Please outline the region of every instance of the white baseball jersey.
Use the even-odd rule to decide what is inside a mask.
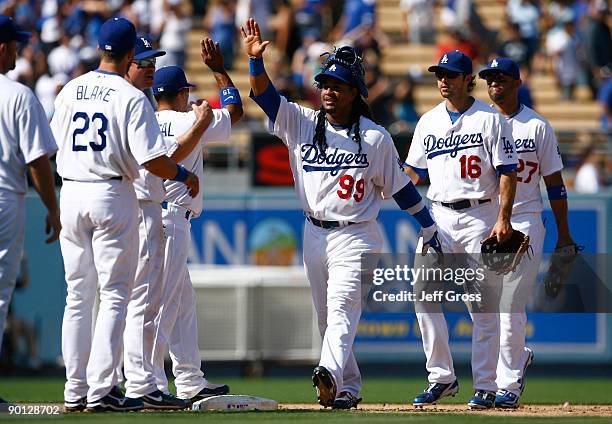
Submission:
[[[482,101],[475,99],[471,107],[462,114],[453,125],[448,114],[445,101],[424,114],[417,123],[406,162],[408,165],[423,169],[428,168],[430,181],[427,197],[433,201],[446,202],[453,202],[465,199],[491,199],[499,195],[499,179],[496,172],[496,166],[517,164],[517,159],[511,129],[504,117]]]
[[[296,192],[302,208],[308,215],[321,220],[361,222],[376,220],[383,198],[388,198],[403,188],[410,180],[401,167],[399,158],[391,137],[385,129],[364,117],[360,118],[362,152],[358,154],[358,144],[352,138],[353,130],[347,139],[347,128],[337,129],[326,121],[326,138],[328,149],[323,156],[313,142],[318,111],[289,102],[282,96],[275,122],[269,126],[269,131],[282,139],[289,149],[289,158],[294,178]]]
[[[540,213],[543,209],[543,204],[540,189],[541,176],[547,176],[563,169],[563,165],[555,134],[549,122],[531,108],[521,105],[519,112],[508,118],[515,144],[518,157],[517,180],[517,186],[513,210],[513,214],[524,213]]]
[[[200,140],[200,147],[193,149],[187,157],[179,162],[198,177],[203,182],[203,167],[202,146],[207,141],[229,141],[231,134],[231,118],[229,112],[225,109],[214,109],[213,114],[213,119]],[[172,152],[178,147],[177,138],[185,133],[192,127],[196,120],[195,112],[180,112],[169,110],[163,110],[156,113],[158,123],[165,140]],[[200,191],[196,197],[190,197],[188,188],[183,183],[170,180],[164,182],[166,193],[165,200],[191,210],[196,217],[202,210],[202,192]]]
[[[51,122],[51,128],[60,148],[57,157],[57,172],[64,178],[77,181],[97,181],[119,176],[132,180],[138,177],[139,165],[167,153],[166,148],[151,106],[144,94],[129,83],[119,74],[97,70],[78,77],[68,83],[59,94],[55,102],[55,113]]]
[[[13,81],[4,75],[0,73],[0,92],[5,94],[0,97],[0,188],[23,194],[27,191],[26,165],[44,155],[51,156],[58,150],[50,130],[43,108],[31,90],[22,84]]]

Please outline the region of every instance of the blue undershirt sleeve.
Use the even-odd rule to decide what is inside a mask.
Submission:
[[[257,96],[253,96],[253,91],[251,90],[249,95],[260,107],[265,113],[273,124],[277,116],[278,110],[280,106],[280,96],[271,81],[264,92]]]
[[[421,226],[426,228],[434,224],[434,222],[429,212],[422,202],[422,198],[411,181],[399,191],[392,196],[401,209],[406,211],[415,217]]]

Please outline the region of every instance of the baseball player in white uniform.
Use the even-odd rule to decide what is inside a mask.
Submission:
[[[155,319],[161,306],[163,291],[163,283],[162,279],[164,239],[162,223],[161,203],[166,195],[162,179],[149,172],[142,166],[139,171],[139,177],[133,182],[139,205],[139,255],[133,288],[128,305],[126,323],[124,334],[124,350],[123,371],[126,377],[125,386],[127,397],[141,399],[146,409],[183,409],[187,406],[185,402],[168,393],[158,390],[153,369],[152,354],[156,330]],[[156,58],[165,55],[164,51],[154,50],[148,39],[139,35],[136,40],[134,57],[125,77],[134,87],[146,93],[152,89]],[[177,149],[171,158],[177,162],[182,147]],[[118,383],[121,378],[121,366],[118,368]],[[113,390],[118,394],[122,394],[117,385]]]
[[[497,111],[505,116],[511,127],[519,163],[517,170],[517,186],[511,221],[512,227],[529,235],[532,252],[531,258],[524,258],[515,272],[506,276],[503,285],[502,303],[500,307],[500,349],[497,367],[497,384],[496,407],[507,408],[517,408],[525,385],[525,371],[533,359],[533,351],[525,345],[525,330],[526,322],[525,303],[535,282],[542,253],[545,231],[541,217],[543,206],[540,190],[540,180],[544,180],[557,225],[558,236],[557,247],[574,244],[569,231],[567,216],[567,195],[561,172],[563,165],[554,131],[548,121],[532,109],[520,103],[518,99],[518,90],[521,84],[518,64],[508,58],[495,58],[478,75],[487,81],[489,95]]]
[[[62,349],[67,378],[64,394],[66,410],[118,411],[137,410],[143,407],[143,400],[122,397],[110,392],[116,381],[116,368],[119,361],[128,303],[133,285],[138,256],[138,203],[133,183],[138,176],[139,164],[158,177],[182,181],[190,187],[192,196],[200,190],[197,177],[168,158],[165,145],[151,106],[142,92],[130,85],[124,77],[133,59],[136,34],[133,24],[122,18],[113,18],[102,24],[97,45],[102,52],[99,68],[70,81],[58,95],[51,126],[55,139],[59,140],[57,160],[58,172],[64,181],[60,198],[62,230],[60,240],[68,292],[62,329]],[[94,333],[92,338],[92,310],[96,289],[100,291],[100,305]]]
[[[511,234],[510,218],[515,191],[517,161],[511,130],[505,119],[488,105],[470,96],[474,83],[471,59],[460,51],[446,52],[436,65],[428,69],[436,75],[439,89],[444,101],[423,115],[417,124],[406,162],[410,167],[408,171],[415,180],[427,170],[431,182],[427,196],[432,202],[432,213],[439,228],[439,235],[444,253],[472,254],[480,253],[480,242],[490,235],[496,235],[500,242],[505,241]],[[434,405],[441,397],[457,394],[458,387],[449,346],[447,323],[439,303],[426,311],[416,310],[427,361],[426,366],[429,373],[429,387],[414,399],[413,406]],[[470,310],[473,323],[472,346],[472,369],[475,394],[467,404],[471,409],[493,408],[497,387],[495,382],[499,343],[499,323],[497,313],[474,312]],[[484,294],[489,302],[498,297],[502,278],[488,274],[486,287],[491,291]],[[481,266],[475,262],[472,267]]]
[[[361,59],[351,47],[342,47],[330,55],[316,78],[321,92],[322,108],[315,110],[289,102],[277,92],[264,69],[262,54],[269,42],[261,40],[259,25],[251,18],[242,29],[244,50],[249,57],[251,96],[269,117],[269,129],[287,145],[298,198],[306,216],[303,247],[305,272],[310,284],[323,342],[320,361],[312,375],[320,405],[349,410],[360,402],[361,378],[352,348],[361,312],[361,255],[365,253],[379,253],[382,247],[382,239],[376,220],[382,199],[393,197],[403,210],[410,212],[421,223],[425,247],[439,248],[436,227],[413,184],[405,174],[389,132],[371,120],[371,113],[363,98],[368,96]]]
[[[0,15],[0,90],[3,94],[0,98],[0,347],[1,347],[7,313],[16,282],[23,249],[25,234],[25,194],[27,190],[26,172],[29,171],[34,186],[48,211],[46,219],[46,233],[52,232],[45,242],[50,243],[58,239],[61,227],[49,157],[56,152],[57,148],[41,105],[30,89],[8,78],[5,74],[15,68],[17,53],[17,43],[29,40],[30,34],[18,27],[10,17]],[[0,398],[0,404],[6,404],[4,400]]]
[[[165,181],[166,194],[163,215],[165,237],[163,283],[163,302],[156,319],[157,331],[153,348],[153,363],[158,390],[168,392],[168,382],[164,369],[164,356],[168,346],[173,366],[174,381],[178,397],[191,403],[209,396],[228,394],[230,388],[224,384],[216,384],[207,380],[202,372],[198,341],[196,297],[187,268],[187,261],[191,240],[191,219],[200,215],[202,208],[202,195],[191,198],[185,187],[173,181]],[[197,112],[204,104],[189,105],[189,88],[195,86],[187,82],[184,71],[180,67],[170,66],[161,68],[155,72],[153,91],[158,104],[157,119],[161,130],[168,144],[187,143],[192,147],[189,154],[181,160],[181,164],[203,179],[203,145],[208,141],[230,141],[231,127],[241,119],[243,112],[241,98],[225,69],[219,45],[208,38],[201,41],[201,53],[203,61],[212,71],[220,90],[220,98],[223,108],[205,116]]]

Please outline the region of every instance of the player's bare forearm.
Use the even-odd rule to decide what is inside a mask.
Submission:
[[[404,169],[405,173],[409,176],[411,180],[414,185],[417,185],[420,179],[420,176],[409,166],[405,166]]]
[[[489,236],[495,235],[500,243],[505,241],[512,235],[512,228],[510,222],[516,189],[516,172],[500,175],[500,207],[497,221]]]
[[[193,197],[195,197],[199,191],[199,181],[196,175],[186,170],[182,166],[178,166],[175,162],[166,155],[162,155],[142,164],[145,169],[155,175],[164,179],[174,180],[182,182],[189,188],[189,194]]]
[[[263,60],[263,53],[270,42],[268,41],[262,41],[261,34],[259,26],[255,20],[251,18],[246,21],[245,27],[241,27],[241,32],[243,44],[243,48],[247,56],[252,60]],[[251,71],[250,74],[249,80],[254,96],[262,95],[270,83],[271,82],[264,68],[263,72],[259,73],[254,76]]]
[[[54,179],[48,156],[44,155],[27,164],[33,185],[47,209],[48,213],[46,220],[46,233],[52,232],[46,242],[50,243],[58,239],[61,229],[61,225],[59,217],[59,211],[55,192]]]
[[[500,208],[498,217],[498,221],[504,221],[509,223],[511,218],[513,205],[516,192],[517,176],[516,172],[512,172],[507,174],[502,174],[500,177]]]
[[[568,204],[567,199],[563,198],[564,199],[549,199],[555,220],[558,234],[557,247],[575,244],[570,234],[568,222]],[[554,187],[564,186],[564,182],[560,170],[550,175],[543,177],[547,188]]]

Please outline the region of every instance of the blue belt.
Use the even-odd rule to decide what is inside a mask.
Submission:
[[[188,220],[193,214],[193,212],[187,209],[186,210],[184,218]],[[165,201],[161,203],[162,208],[166,210],[168,210],[168,202]]]

